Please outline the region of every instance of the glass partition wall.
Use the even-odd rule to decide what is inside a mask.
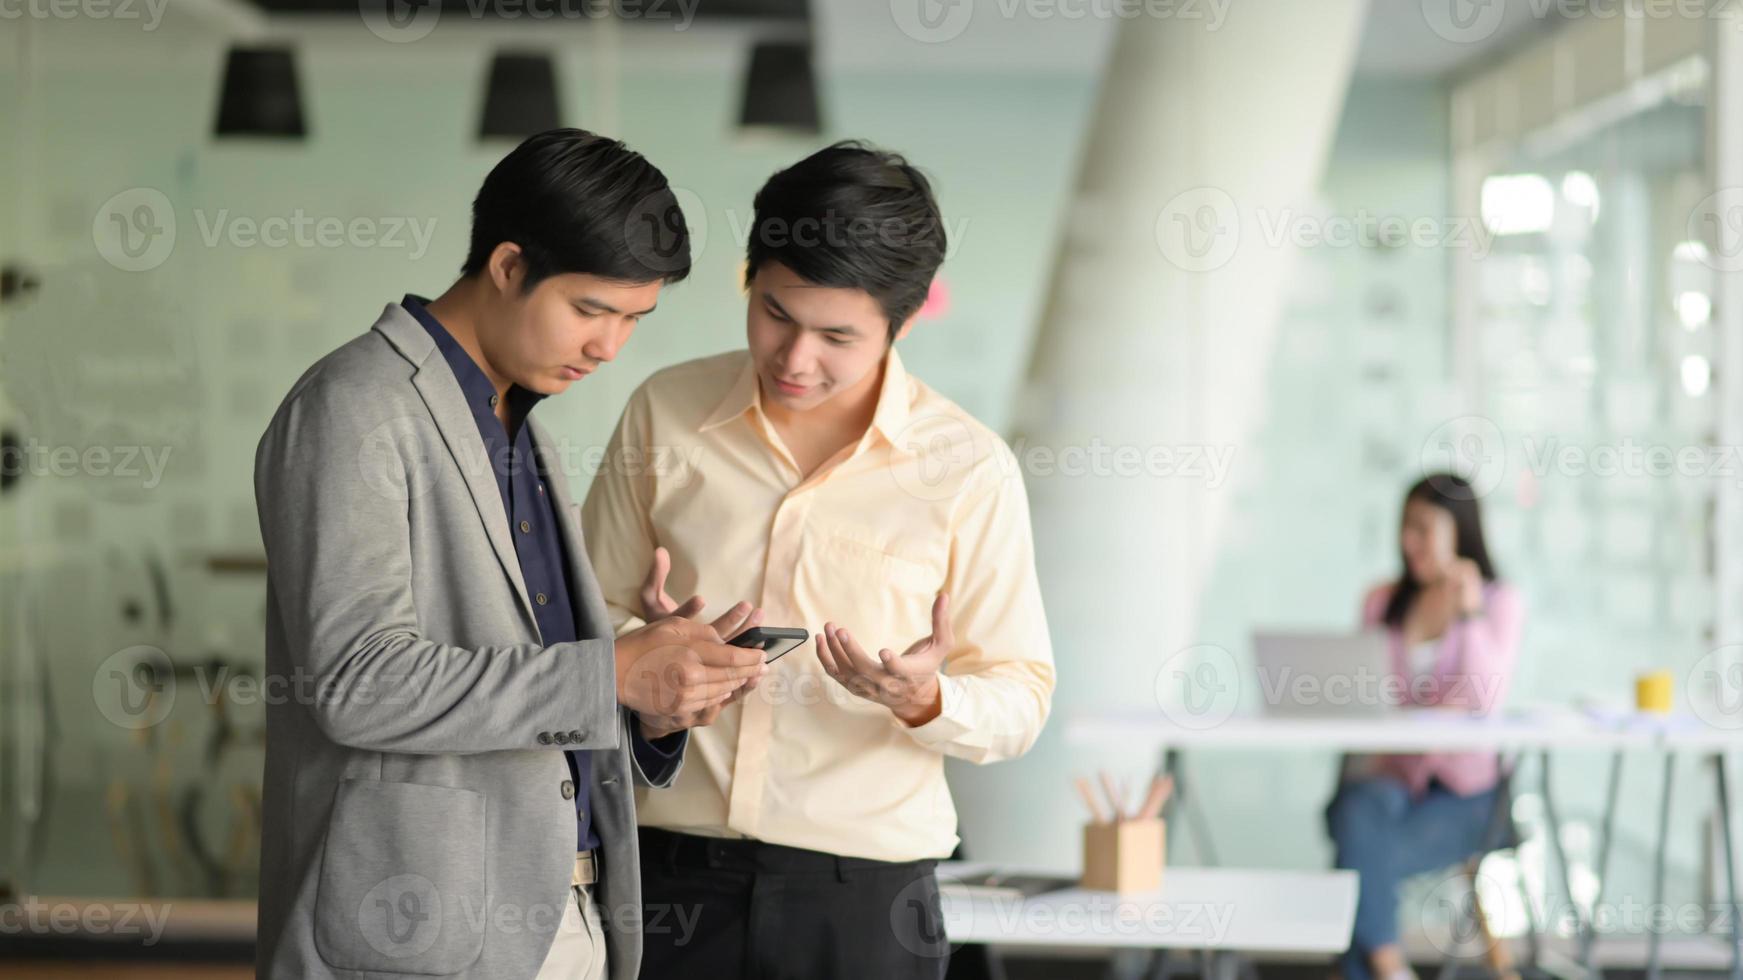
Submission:
[[[1730,230],[1716,223],[1712,201],[1724,161],[1716,151],[1718,41],[1705,22],[1620,18],[1578,21],[1455,88],[1454,96],[1454,195],[1464,213],[1479,215],[1486,242],[1455,259],[1453,344],[1464,414],[1445,422],[1424,457],[1467,472],[1484,503],[1492,548],[1506,559],[1505,575],[1524,586],[1531,612],[1514,702],[1573,702],[1578,709],[1620,719],[1634,710],[1634,679],[1664,669],[1675,679],[1680,708],[1700,710],[1729,630],[1724,599],[1736,560],[1724,547],[1743,472],[1728,411],[1736,379],[1723,368],[1736,339],[1721,317]],[[1538,832],[1498,874],[1524,876],[1540,920],[1565,937],[1598,898],[1602,816],[1611,763],[1621,765],[1621,792],[1600,914],[1649,900],[1659,801],[1669,792],[1673,806],[1667,902],[1709,901],[1715,876],[1711,777],[1691,761],[1669,785],[1662,755],[1558,752],[1551,786],[1561,813],[1572,895],[1565,895],[1554,853],[1542,835],[1544,805],[1533,774],[1515,815]],[[1523,908],[1496,924],[1509,935],[1527,928]],[[1640,932],[1645,922],[1610,918],[1615,931]]]

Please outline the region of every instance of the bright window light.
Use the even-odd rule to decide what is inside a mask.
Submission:
[[[1706,357],[1699,355],[1688,355],[1681,360],[1681,380],[1683,389],[1690,398],[1699,398],[1707,392],[1711,379],[1711,365]]]
[[[1711,298],[1705,293],[1691,290],[1679,293],[1674,300],[1678,317],[1684,326],[1692,331],[1709,322],[1712,306]]]
[[[1553,218],[1556,193],[1549,180],[1539,174],[1517,174],[1513,175],[1496,175],[1486,178],[1482,185],[1480,199],[1481,216],[1486,227],[1496,235],[1510,235],[1540,233],[1549,229]]]
[[[1686,240],[1677,244],[1673,250],[1673,259],[1680,261],[1698,263],[1705,263],[1709,257],[1709,251],[1703,243],[1697,240]]]
[[[1573,205],[1587,209],[1591,220],[1596,222],[1601,207],[1600,194],[1596,181],[1590,174],[1583,171],[1570,171],[1562,177],[1561,190],[1563,198]]]

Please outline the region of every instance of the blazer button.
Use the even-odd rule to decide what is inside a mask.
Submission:
[[[571,742],[578,744],[583,741],[583,733],[577,730],[569,732],[569,737]]]
[[[553,734],[554,741],[558,744],[567,744],[569,737],[567,733],[559,731]]]
[[[537,736],[537,740],[540,744],[547,745],[552,744],[553,740],[553,734],[549,732],[540,732]]]
[[[574,798],[576,790],[573,781],[569,780],[564,780],[561,785],[560,789],[562,796],[565,800],[570,800]]]

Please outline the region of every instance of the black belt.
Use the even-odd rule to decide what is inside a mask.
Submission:
[[[645,826],[638,828],[642,863],[663,863],[673,867],[704,868],[762,873],[816,873],[841,874],[854,871],[930,871],[938,863],[934,858],[908,862],[891,862],[843,856],[749,839],[714,838],[680,833]]]

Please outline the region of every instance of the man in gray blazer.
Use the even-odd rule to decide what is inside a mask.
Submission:
[[[683,928],[682,912],[643,922],[631,781],[663,787],[678,774],[689,727],[756,685],[762,654],[723,642],[762,616],[742,603],[710,625],[672,616],[614,640],[554,440],[529,414],[533,406],[613,358],[665,285],[689,272],[687,228],[662,173],[622,144],[574,129],[529,138],[491,171],[474,203],[472,245],[460,280],[433,302],[411,296],[388,306],[371,329],[311,366],[282,401],[258,447],[254,482],[269,571],[266,638],[267,734],[256,972],[275,979],[423,974],[500,980],[634,978],[644,930]]]

